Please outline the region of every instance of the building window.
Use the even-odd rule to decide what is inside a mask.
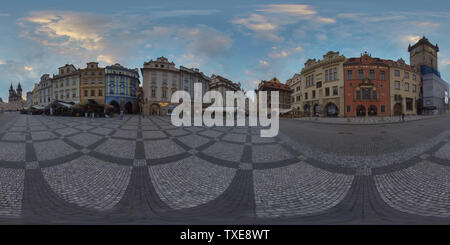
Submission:
[[[412,91],[415,92],[417,91],[417,87],[414,83],[413,86]]]
[[[162,91],[162,98],[167,98],[167,88],[163,88]]]
[[[409,91],[409,83],[405,83],[405,91]]]
[[[347,79],[349,80],[353,79],[352,76],[352,70],[348,70],[347,73]]]
[[[356,93],[356,99],[359,100],[361,99],[361,91],[357,90]]]
[[[363,79],[364,77],[364,71],[362,70],[358,70],[358,77],[359,79]]]
[[[84,96],[87,97],[88,97],[88,90],[84,90]]]
[[[362,94],[362,98],[365,100],[369,100],[371,97],[371,90],[369,89],[363,89]]]
[[[100,84],[104,83],[103,82],[101,78],[98,78],[98,83]]]
[[[400,76],[400,70],[395,70],[394,73],[395,76],[398,77]]]
[[[95,95],[95,90],[91,90],[91,96],[94,97]]]
[[[66,94],[66,98],[69,99],[70,97],[70,92],[67,92]]]
[[[72,98],[76,98],[77,96],[75,91],[73,91],[72,96]]]
[[[405,72],[404,77],[407,79],[409,79],[409,72]]]
[[[372,93],[372,98],[376,100],[377,98],[377,91],[374,90]]]
[[[338,95],[338,86],[333,86],[333,95],[336,96]]]
[[[84,84],[88,85],[86,84],[88,84],[88,79],[84,79]]]
[[[314,99],[316,96],[316,91],[314,91],[316,90],[312,91],[312,98]]]
[[[308,98],[308,93],[305,93],[305,97],[304,95],[306,101]]]
[[[369,78],[371,79],[375,79],[375,71],[374,70],[370,70],[369,73]]]
[[[156,89],[157,88],[153,87],[151,89],[151,97],[154,98],[156,97]]]
[[[350,113],[351,111],[351,106],[347,106],[347,112]]]
[[[100,89],[98,92],[98,96],[103,96],[103,91]]]
[[[413,99],[409,98],[406,98],[406,110],[409,111],[413,111]]]
[[[412,76],[412,80],[415,81],[416,81],[417,77],[414,73]]]
[[[317,82],[316,87],[317,88],[321,88],[322,86],[322,82]]]
[[[380,80],[385,80],[385,71],[380,71]]]
[[[328,88],[325,88],[325,96],[330,96],[330,88],[326,87]]]
[[[328,70],[326,70],[325,73],[325,82],[329,81],[328,80]]]
[[[95,78],[91,79],[91,84],[95,84],[95,79],[93,79]]]
[[[383,112],[385,112],[385,105],[381,105],[381,110],[380,108],[381,112],[385,113]]]
[[[337,80],[337,68],[334,68],[333,71],[333,77],[334,79],[332,80]]]
[[[400,82],[399,81],[395,81],[395,89],[399,90],[400,88]]]

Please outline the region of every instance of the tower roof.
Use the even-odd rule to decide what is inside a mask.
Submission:
[[[18,90],[22,90],[20,82],[18,84],[18,89],[17,87]]]
[[[433,45],[424,35],[417,43],[411,46],[410,44],[408,47],[408,52],[410,52],[417,47],[422,45],[426,45],[431,47],[435,49],[437,53],[438,51],[439,53],[439,48],[437,44],[435,45]]]

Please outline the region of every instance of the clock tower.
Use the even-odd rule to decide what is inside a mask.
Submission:
[[[435,45],[431,44],[427,38],[424,37],[415,44],[413,46],[409,45],[408,50],[410,54],[410,65],[414,66],[420,69],[422,66],[426,66],[432,68],[436,71],[438,71],[438,58],[437,53],[439,52],[439,48],[437,44]]]

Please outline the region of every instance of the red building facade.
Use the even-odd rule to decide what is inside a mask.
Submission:
[[[349,58],[344,64],[344,88],[345,94],[344,99],[345,111],[344,115],[347,117],[362,116],[390,116],[390,76],[388,61],[372,57],[366,52],[358,58]]]

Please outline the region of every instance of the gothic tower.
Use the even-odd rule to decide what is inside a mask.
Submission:
[[[438,71],[438,56],[439,48],[437,44],[435,45],[431,44],[427,38],[424,37],[415,44],[413,46],[409,45],[408,50],[410,54],[410,65],[414,66],[420,69],[422,66],[426,66],[432,68],[436,71]]]
[[[19,99],[19,101],[22,97],[22,90],[20,82],[19,81],[18,86],[16,92],[17,90],[17,96]]]

